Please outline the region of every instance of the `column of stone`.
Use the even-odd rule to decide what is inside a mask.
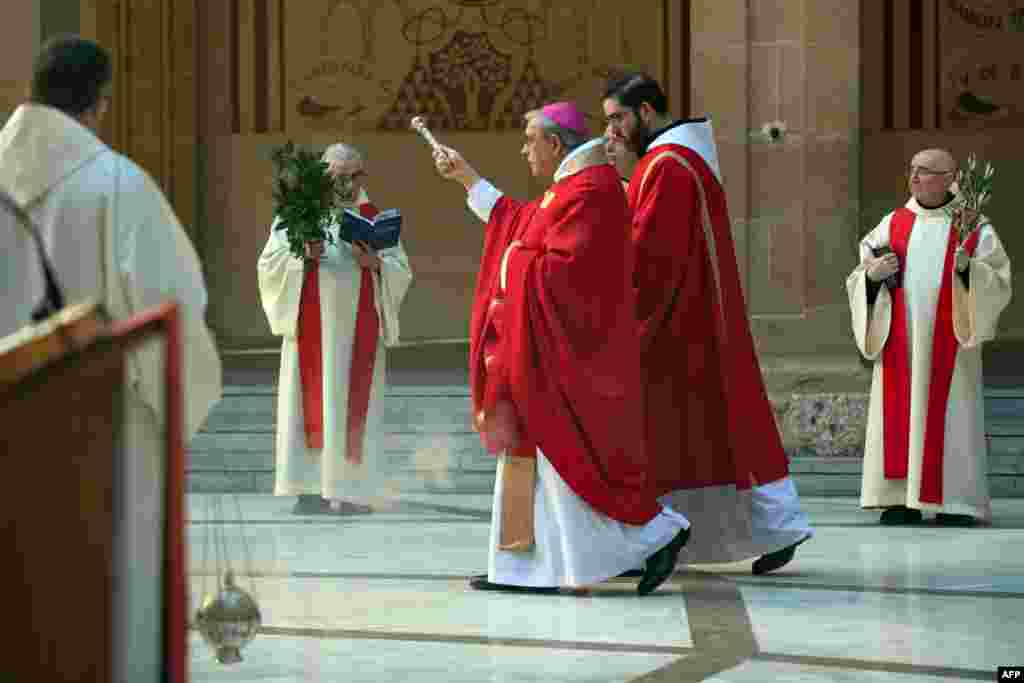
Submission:
[[[788,451],[809,456],[806,471],[825,470],[818,458],[860,455],[869,375],[860,364],[850,334],[844,279],[854,264],[859,200],[859,2],[781,0],[756,2],[695,0],[692,7],[693,71],[693,114],[708,113],[713,117],[748,308],[762,367]],[[855,494],[857,460],[847,460],[849,472],[828,484]],[[781,124],[782,134],[772,141],[761,132],[765,124]]]

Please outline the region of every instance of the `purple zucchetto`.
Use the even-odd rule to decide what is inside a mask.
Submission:
[[[549,119],[563,128],[573,131],[585,137],[590,137],[590,133],[583,114],[572,102],[564,101],[550,104],[541,108],[540,112]]]

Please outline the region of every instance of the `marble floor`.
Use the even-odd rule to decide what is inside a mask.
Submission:
[[[996,666],[1024,665],[1024,499],[996,499],[994,526],[974,529],[878,527],[876,514],[860,510],[855,499],[803,499],[818,533],[786,568],[762,578],[750,575],[750,563],[683,569],[652,596],[638,598],[633,581],[615,580],[584,595],[520,595],[471,591],[464,577],[485,571],[490,499],[484,495],[404,494],[383,502],[375,514],[355,517],[296,517],[291,514],[292,500],[264,495],[189,495],[193,607],[215,584],[215,570],[230,564],[260,603],[264,625],[237,665],[220,665],[197,633],[192,636],[191,680],[195,682],[378,682],[382,681],[495,682],[829,682],[929,683],[996,680]]]

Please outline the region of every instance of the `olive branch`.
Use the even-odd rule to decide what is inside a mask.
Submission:
[[[967,167],[957,171],[955,182],[957,186],[957,200],[950,204],[947,212],[956,222],[961,245],[967,237],[978,225],[982,209],[992,197],[994,174],[995,170],[991,163],[986,162],[983,169],[974,154],[968,156]],[[964,217],[966,212],[971,214],[969,218]]]

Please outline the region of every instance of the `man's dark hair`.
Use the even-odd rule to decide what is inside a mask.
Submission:
[[[609,81],[602,99],[613,99],[623,106],[637,111],[642,102],[647,102],[657,114],[662,115],[666,114],[668,109],[667,97],[658,82],[646,73],[628,71],[614,75]]]
[[[112,68],[110,54],[96,43],[76,35],[60,35],[47,40],[38,53],[34,62],[30,98],[32,102],[56,108],[69,115],[76,117],[96,107],[105,88],[112,78]]]

